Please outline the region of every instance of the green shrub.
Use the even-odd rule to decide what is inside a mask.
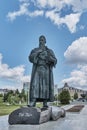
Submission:
[[[75,91],[74,95],[74,99],[78,99],[78,95]]]
[[[70,94],[68,90],[63,90],[59,95],[59,99],[62,105],[63,104],[69,104],[70,98]]]

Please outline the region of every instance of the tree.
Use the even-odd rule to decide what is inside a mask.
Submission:
[[[75,100],[78,99],[78,93],[75,92],[74,94],[74,98]]]
[[[24,89],[23,88],[20,94],[19,93],[19,97],[21,101],[22,102],[26,102],[27,100],[27,96]]]
[[[62,104],[69,104],[70,98],[70,94],[68,90],[63,90],[59,95],[59,99]]]
[[[81,94],[81,96],[84,100],[86,96],[86,94]]]
[[[19,95],[17,94],[19,94],[19,90],[17,89],[16,88],[15,94]]]
[[[5,93],[3,99],[4,102],[7,102],[8,98],[8,93]]]
[[[15,92],[13,91],[12,90],[4,94],[3,99],[4,102],[9,102],[11,104],[19,104],[19,102],[25,103],[27,100],[27,95],[25,93],[24,89],[22,89],[21,94],[17,88]]]
[[[56,102],[58,100],[58,96],[59,95],[55,94],[54,99]]]
[[[13,102],[12,94],[9,94],[7,100],[11,105]]]
[[[11,98],[9,96],[10,94],[10,96],[14,94],[14,91],[12,90],[8,91],[10,92],[4,93],[3,101],[6,102],[8,101],[8,97]],[[9,100],[10,100],[10,99],[9,99]]]

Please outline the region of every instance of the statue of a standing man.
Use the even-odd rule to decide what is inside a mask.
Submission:
[[[54,68],[57,62],[57,60],[52,50],[50,49],[46,46],[45,47],[46,41],[45,35],[44,37],[43,35],[39,37],[39,47],[32,50],[29,56],[29,59],[31,63],[33,63],[32,73],[31,77],[30,88],[30,106],[34,107],[35,106],[37,101],[42,102],[43,102],[43,107],[47,107],[47,101],[51,102],[52,101],[54,100],[54,89],[53,72],[53,66]]]

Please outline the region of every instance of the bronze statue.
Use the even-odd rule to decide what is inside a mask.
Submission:
[[[50,102],[54,100],[54,88],[53,73],[52,71],[55,66],[57,62],[57,60],[52,50],[50,49],[46,46],[45,47],[46,41],[45,35],[44,37],[43,35],[39,37],[39,47],[32,50],[29,56],[29,59],[31,63],[33,63],[32,73],[31,77],[30,88],[30,106],[33,106],[34,107],[38,101],[41,102],[43,102],[43,107],[47,107],[47,102],[48,100]]]

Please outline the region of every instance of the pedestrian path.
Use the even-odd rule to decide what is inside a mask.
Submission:
[[[29,130],[87,130],[87,105],[85,105],[85,106],[80,113],[71,113],[67,112],[66,115],[66,117],[64,118],[60,118],[59,120],[55,121],[50,121],[46,123],[44,123],[40,125],[9,125],[8,122],[8,116],[4,116],[0,117],[0,130],[26,130],[24,129]],[[71,105],[67,105],[67,106],[62,107],[66,109],[67,109],[71,107]]]

